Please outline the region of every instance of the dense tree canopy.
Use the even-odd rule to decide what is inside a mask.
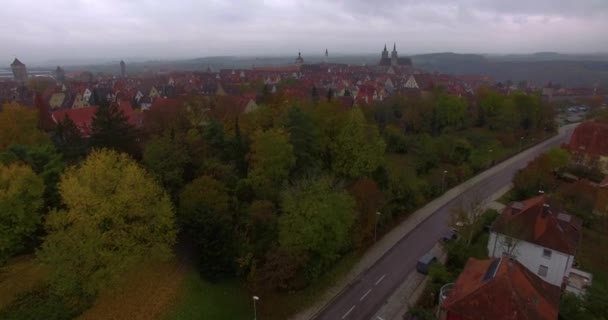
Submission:
[[[341,253],[349,247],[351,243],[350,232],[356,217],[355,212],[355,202],[351,196],[344,191],[334,190],[331,179],[327,178],[321,178],[284,192],[282,196],[281,206],[283,210],[283,215],[279,217],[279,241],[280,245],[292,251],[308,253],[318,258],[321,265],[335,261]]]
[[[147,168],[158,177],[160,181],[170,194],[174,195],[180,190],[184,183],[186,166],[190,161],[190,156],[186,147],[185,140],[183,134],[170,131],[166,131],[164,134],[154,137],[148,141],[144,149],[143,156],[143,161]]]
[[[351,178],[355,178],[369,175],[384,163],[386,145],[379,135],[375,126],[368,124],[361,110],[355,108],[350,113],[350,118],[337,137],[332,148],[333,158],[333,170],[338,175]]]
[[[128,118],[119,108],[117,104],[114,103],[104,107],[99,107],[95,113],[91,127],[92,131],[90,139],[91,146],[95,148],[104,148],[113,149],[120,152],[125,152],[131,154],[137,153],[137,143],[136,145],[137,134],[136,129],[129,123]]]
[[[2,111],[0,113],[0,151],[2,151],[12,144],[36,145],[45,143],[49,141],[49,139],[42,131],[38,129],[38,112],[34,109],[25,107],[15,104],[7,104],[2,107]]]
[[[92,152],[80,166],[69,168],[61,178],[59,186],[61,196],[66,209],[50,213],[46,222],[47,236],[38,255],[41,261],[49,266],[52,287],[59,294],[79,297],[94,294],[102,288],[112,284],[125,272],[139,263],[153,259],[164,259],[170,256],[176,233],[172,206],[169,197],[146,171],[126,155],[107,150],[100,150]]]
[[[230,274],[234,269],[235,263],[232,228],[233,220],[230,211],[230,199],[227,188],[220,182],[209,176],[203,176],[196,179],[186,186],[180,194],[179,221],[188,237],[196,244],[197,250],[200,255],[199,264],[204,275],[210,277],[216,277],[220,275]]]
[[[287,178],[296,161],[294,154],[293,146],[289,142],[289,135],[284,129],[270,129],[266,131],[259,130],[254,134],[250,157],[250,165],[249,178],[254,188],[259,195],[263,196],[272,196],[277,189],[282,185]]]
[[[4,165],[0,163],[0,266],[10,257],[24,248],[27,237],[32,235],[37,228],[41,220],[41,209],[43,205],[43,200],[44,184],[42,178],[36,175],[31,168],[25,165],[19,164]]]

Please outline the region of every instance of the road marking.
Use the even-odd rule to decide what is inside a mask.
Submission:
[[[386,320],[382,318],[383,317],[377,316],[377,319],[380,320]]]
[[[346,318],[353,310],[355,307],[355,305],[353,305],[342,317],[342,319]]]
[[[360,302],[361,301],[371,292],[371,288],[369,289],[368,289],[366,293],[360,298]]]
[[[375,283],[375,285],[377,285],[385,278],[386,274],[382,275]]]

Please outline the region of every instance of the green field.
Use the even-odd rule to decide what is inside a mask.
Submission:
[[[253,318],[253,307],[251,298],[245,289],[243,289],[237,281],[218,283],[210,283],[202,279],[196,271],[190,271],[186,277],[183,289],[173,310],[168,312],[166,319],[171,320],[211,319],[218,320],[228,320],[249,319]]]

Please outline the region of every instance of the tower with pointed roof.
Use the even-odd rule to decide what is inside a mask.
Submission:
[[[11,63],[11,68],[14,78],[15,81],[24,83],[27,79],[27,72],[26,65],[24,64],[16,58],[15,58],[12,64]]]
[[[126,77],[126,65],[124,61],[122,60],[121,59],[120,65],[121,73],[121,77],[124,78]]]
[[[298,56],[295,61],[296,66],[300,66],[304,64],[304,61],[301,55],[301,52],[298,52]]]
[[[388,51],[385,43],[384,50],[382,51],[381,58],[382,59],[388,59],[389,57]]]
[[[396,43],[394,43],[394,45],[393,49],[391,53],[391,65],[393,66],[397,66],[398,64],[398,54],[396,48]]]
[[[325,52],[325,56],[324,61],[326,63],[328,63],[328,49],[326,48]]]

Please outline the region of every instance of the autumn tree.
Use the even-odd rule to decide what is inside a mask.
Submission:
[[[266,131],[262,131],[258,130],[254,135],[250,153],[250,165],[249,178],[256,192],[265,197],[272,196],[288,177],[290,172],[296,161],[294,154],[293,146],[289,142],[289,138],[288,133],[281,129],[271,129]]]
[[[185,173],[185,168],[190,160],[190,156],[186,147],[185,139],[182,133],[177,133],[169,130],[159,136],[155,136],[146,143],[143,154],[143,162],[152,173],[157,176],[164,187],[168,190],[170,194],[175,195],[180,190],[184,183]]]
[[[36,230],[41,220],[41,211],[43,204],[43,200],[44,184],[42,178],[36,175],[30,167],[22,164],[14,164],[6,165],[0,164],[0,265],[4,264],[8,258],[17,253],[24,248],[24,244],[27,240]]]
[[[92,147],[97,148],[104,148],[113,149],[119,152],[124,152],[130,154],[135,154],[137,147],[137,133],[135,127],[129,123],[128,118],[119,108],[117,104],[113,103],[105,107],[98,107],[95,113],[92,121],[91,130],[92,131],[90,141]]]
[[[15,163],[24,163],[31,167],[34,172],[43,179],[45,187],[44,190],[44,207],[48,209],[60,206],[60,198],[58,192],[57,185],[59,178],[65,167],[61,154],[59,154],[52,144],[46,144],[42,145],[12,145],[4,152],[0,152],[0,163],[8,164]]]
[[[279,218],[279,244],[292,252],[299,252],[310,255],[313,262],[307,268],[310,278],[316,278],[321,271],[338,258],[351,244],[350,232],[355,221],[355,202],[349,194],[343,191],[334,190],[331,178],[321,178],[286,191],[282,194],[281,205],[283,213]]]
[[[348,188],[348,191],[355,200],[357,205],[358,212],[356,234],[352,235],[354,240],[356,245],[361,245],[366,241],[370,242],[374,237],[374,233],[377,222],[380,218],[377,213],[384,204],[384,195],[374,180],[366,177],[358,180]]]
[[[63,296],[76,297],[84,297],[94,295],[102,288],[110,286],[120,279],[123,274],[140,263],[170,257],[176,234],[173,209],[168,195],[143,168],[125,154],[103,149],[92,152],[80,166],[70,168],[62,175],[59,187],[65,210],[50,212],[46,222],[47,236],[38,254],[39,260],[49,267],[50,282],[54,292]]]
[[[340,176],[354,178],[371,175],[376,169],[384,163],[385,155],[385,144],[378,134],[377,128],[373,125],[368,124],[362,112],[359,108],[355,108],[350,111],[350,116],[348,121],[342,129],[333,144],[332,149],[332,159],[333,171]]]
[[[18,105],[19,104],[5,104],[0,113],[0,151],[6,150],[10,144],[34,145],[47,143],[49,139],[45,133],[38,129],[38,114],[36,110]]]
[[[475,199],[466,204],[462,203],[456,206],[451,209],[450,224],[452,227],[458,229],[460,235],[463,240],[465,245],[470,245],[475,235],[483,226],[479,225],[483,221],[482,217],[485,212],[485,205],[483,201]]]
[[[220,182],[209,176],[201,176],[185,186],[180,195],[179,204],[179,223],[184,233],[196,246],[199,255],[198,264],[203,275],[212,278],[229,274],[235,269],[235,250],[233,240],[232,220],[230,198],[227,188]]]
[[[529,163],[527,167],[517,172],[513,180],[513,187],[515,198],[521,200],[537,195],[540,190],[547,192],[551,192],[555,190],[559,184],[556,175],[557,170],[566,166],[570,163],[570,156],[568,152],[559,148],[554,148],[538,157]]]

